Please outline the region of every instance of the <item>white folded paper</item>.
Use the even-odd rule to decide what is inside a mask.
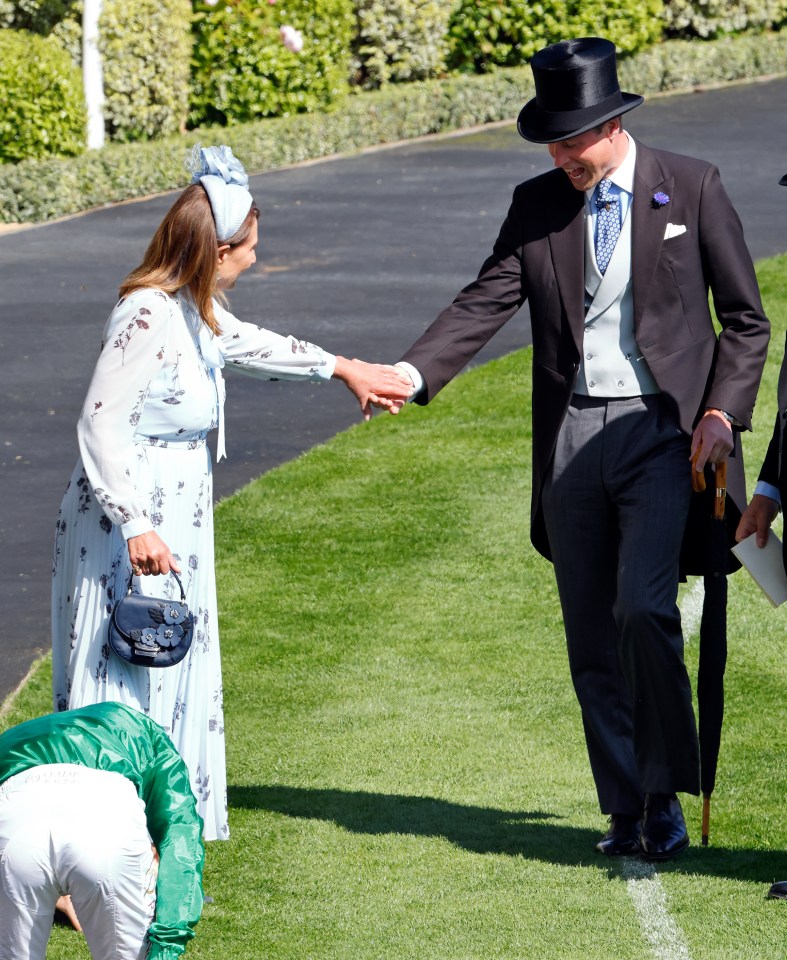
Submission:
[[[733,546],[732,550],[775,608],[787,600],[787,575],[784,568],[781,540],[771,531],[765,546],[761,548],[757,546],[755,533]]]

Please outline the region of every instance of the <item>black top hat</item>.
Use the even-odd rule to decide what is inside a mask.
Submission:
[[[536,143],[552,143],[576,136],[632,109],[643,102],[643,96],[621,92],[617,76],[614,44],[604,38],[583,38],[558,42],[537,52],[530,61],[534,77],[536,96],[523,107],[518,118],[518,131],[523,138]]]
[[[779,184],[782,185],[787,186],[787,174],[786,174],[780,179]]]

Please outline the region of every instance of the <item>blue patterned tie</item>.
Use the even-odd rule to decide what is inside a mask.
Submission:
[[[619,201],[618,197],[610,194],[611,179],[602,179],[597,186],[596,204],[598,209],[596,229],[596,259],[599,270],[604,274],[610,261],[617,241],[620,234],[620,224]]]

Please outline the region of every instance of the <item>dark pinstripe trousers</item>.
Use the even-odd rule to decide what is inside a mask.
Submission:
[[[677,600],[680,549],[691,495],[689,441],[660,395],[610,400],[575,395],[562,424],[551,469],[543,490],[543,505],[566,631],[570,671],[581,709],[588,752],[602,813],[641,814],[644,793],[699,792],[699,756],[689,677],[683,660],[683,640]]]

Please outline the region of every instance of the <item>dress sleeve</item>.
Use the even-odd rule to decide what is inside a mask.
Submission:
[[[216,313],[221,329],[221,347],[225,363],[237,370],[266,380],[328,380],[332,377],[336,363],[336,357],[313,344],[288,336],[283,336],[249,322],[242,322],[216,304]]]
[[[204,848],[201,838],[202,824],[190,786],[187,767],[162,730],[152,734],[155,739],[155,768],[145,800],[148,829],[160,856],[156,893],[156,916],[148,931],[150,950],[148,960],[173,960],[185,951],[187,943],[195,934],[194,929],[201,914],[203,903],[202,875],[204,862]]]
[[[131,476],[131,468],[135,454],[134,435],[151,383],[163,366],[171,316],[171,300],[160,291],[144,290],[131,295],[116,306],[107,322],[102,349],[89,388],[77,429],[79,447],[86,473],[98,501],[111,521],[120,525],[125,539],[153,529],[146,511],[147,503],[136,488]]]

